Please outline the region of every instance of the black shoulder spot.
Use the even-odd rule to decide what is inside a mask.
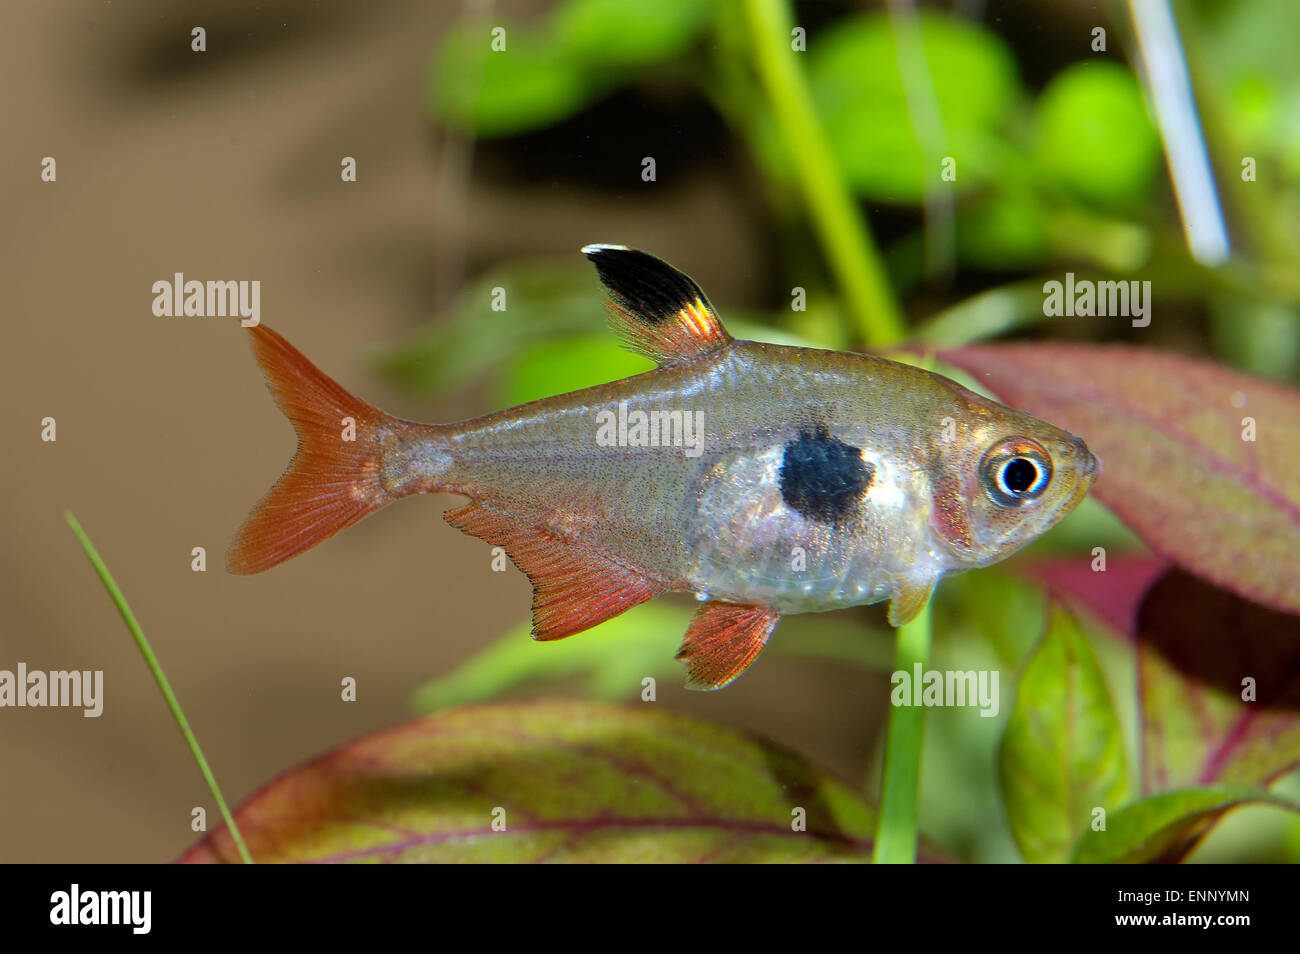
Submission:
[[[780,475],[780,486],[784,502],[807,519],[825,523],[839,524],[849,517],[855,506],[867,491],[873,479],[873,467],[862,458],[861,450],[834,438],[823,424],[813,429],[805,429],[785,446]]]

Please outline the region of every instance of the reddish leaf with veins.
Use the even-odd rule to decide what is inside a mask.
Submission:
[[[583,702],[541,702],[461,707],[373,733],[278,778],[248,800],[235,816],[256,862],[442,862],[641,861],[646,862],[869,861],[877,814],[850,788],[813,768],[800,757],[725,729],[649,706],[625,707]],[[207,836],[180,860],[187,862],[237,861],[225,827]],[[794,824],[802,808],[804,831]]]
[[[1152,350],[1118,346],[1019,343],[972,346],[938,353],[941,360],[965,370],[1006,402],[1082,436],[1104,466],[1092,492],[1156,550],[1192,572],[1259,603],[1300,614],[1300,392],[1198,360]]]

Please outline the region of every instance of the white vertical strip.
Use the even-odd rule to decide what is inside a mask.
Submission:
[[[1208,267],[1226,262],[1230,252],[1229,241],[1194,101],[1186,64],[1169,0],[1129,0],[1141,55],[1158,126],[1164,145],[1189,249],[1193,258]]]

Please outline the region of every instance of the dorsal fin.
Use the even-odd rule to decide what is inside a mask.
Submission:
[[[624,246],[595,244],[581,250],[596,266],[601,281],[609,291],[612,304],[610,320],[627,347],[663,365],[684,363],[722,347],[732,341],[704,292],[694,280],[656,257]]]

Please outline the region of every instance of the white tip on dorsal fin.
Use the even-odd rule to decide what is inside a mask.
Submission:
[[[612,303],[610,322],[629,348],[645,355],[661,365],[684,363],[725,346],[732,341],[703,290],[688,276],[648,253],[618,245],[595,244],[586,246],[581,250],[596,265],[600,279],[607,289]]]

